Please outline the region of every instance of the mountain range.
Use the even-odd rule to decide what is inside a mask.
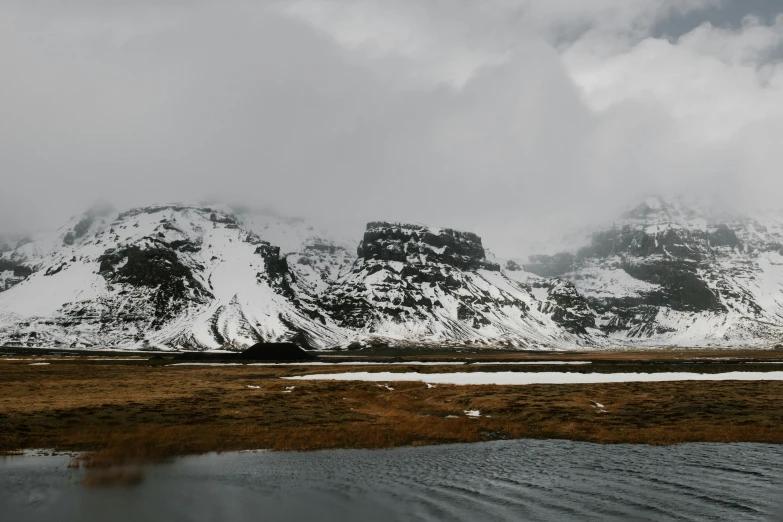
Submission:
[[[0,345],[146,349],[239,350],[260,341],[292,341],[309,348],[431,345],[513,347],[523,349],[582,349],[627,346],[772,346],[783,340],[783,213],[737,215],[677,199],[650,198],[620,216],[610,225],[589,230],[567,250],[512,260],[493,257],[476,234],[416,224],[369,222],[361,238],[342,238],[297,219],[220,207],[171,205],[136,208],[119,213],[101,206],[74,217],[57,231],[0,241]]]

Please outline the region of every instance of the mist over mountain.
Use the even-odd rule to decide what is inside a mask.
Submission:
[[[501,256],[516,256],[530,244],[547,244],[567,230],[612,219],[628,204],[654,193],[706,196],[743,211],[775,206],[781,183],[779,142],[783,136],[783,93],[780,62],[783,27],[777,2],[699,0],[507,1],[471,2],[306,0],[251,2],[70,2],[9,0],[0,7],[0,62],[5,73],[0,92],[0,172],[0,233],[25,234],[55,228],[102,197],[123,209],[159,202],[221,200],[256,208],[267,206],[323,224],[343,235],[356,236],[370,220],[412,222],[476,232]]]
[[[610,226],[594,228],[564,250],[520,259],[498,258],[477,234],[446,228],[391,222],[370,222],[359,237],[343,237],[302,220],[219,206],[161,205],[117,212],[106,206],[90,209],[53,232],[30,237],[0,253],[0,344],[25,346],[112,347],[135,349],[243,349],[260,341],[291,341],[310,348],[429,345],[473,345],[535,349],[580,349],[616,346],[773,346],[783,337],[783,212],[752,216],[728,213],[711,206],[657,197],[649,198],[618,216]]]

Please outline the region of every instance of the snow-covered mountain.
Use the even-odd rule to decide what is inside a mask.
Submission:
[[[775,344],[783,335],[783,215],[737,217],[661,199],[651,199],[621,217],[613,226],[596,230],[578,250],[532,257],[526,264],[494,259],[475,234],[419,225],[379,222],[369,223],[361,241],[336,237],[303,221],[226,208],[170,205],[134,209],[118,214],[105,207],[90,210],[54,232],[7,244],[0,249],[0,344],[137,348],[240,349],[259,341],[290,340],[313,347],[383,344],[476,344],[530,348],[566,348],[620,345],[744,345]]]
[[[111,217],[90,212],[75,218],[61,230],[1,255],[14,270],[32,272],[24,279],[0,294],[0,342],[40,345],[144,347],[159,346],[204,349],[243,347],[260,341],[306,337],[321,346],[346,341],[340,329],[313,304],[314,289],[327,285],[352,263],[354,245],[324,238],[305,223],[268,216],[248,216],[251,229],[238,216],[219,209],[180,206],[138,208]],[[255,230],[287,246],[287,252],[265,240]]]
[[[350,272],[333,284],[321,299],[322,307],[344,329],[359,333],[364,340],[373,339],[438,343],[484,343],[522,347],[580,345],[589,342],[589,332],[574,331],[558,320],[555,308],[548,308],[531,287],[508,278],[501,271],[499,265],[487,261],[480,238],[474,234],[417,225],[377,222],[369,223],[357,252],[359,257]],[[549,299],[546,291],[542,298]]]
[[[533,256],[523,268],[544,278],[558,277],[572,282],[593,313],[595,324],[613,344],[677,345],[682,346],[727,345],[742,346],[774,343],[783,339],[783,214],[771,213],[748,216],[728,214],[711,207],[677,199],[650,198],[619,218],[612,226],[596,230],[583,247],[575,251],[542,256]]]

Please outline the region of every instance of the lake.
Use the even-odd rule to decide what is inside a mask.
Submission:
[[[66,468],[69,456],[19,456],[0,458],[0,510],[3,521],[143,521],[148,520],[185,521],[308,520],[341,521],[453,520],[457,521],[670,520],[724,520],[729,521],[782,520],[783,484],[783,446],[759,444],[686,444],[677,446],[605,445],[564,441],[517,440],[388,450],[334,450],[314,452],[244,452],[187,457],[147,468],[141,485],[123,488],[86,488],[80,484],[83,472]]]

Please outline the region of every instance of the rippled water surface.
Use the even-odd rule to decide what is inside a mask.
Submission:
[[[527,440],[374,451],[345,450],[301,453],[250,452],[183,458],[173,463],[147,468],[142,485],[119,489],[83,488],[80,473],[66,468],[68,457],[8,457],[0,460],[0,518],[5,521],[28,520],[140,521],[321,520],[347,521],[440,520],[479,521],[508,520],[724,520],[729,521],[780,520],[783,497],[783,446],[754,444],[692,444],[670,447],[619,445],[606,446],[572,442]]]

